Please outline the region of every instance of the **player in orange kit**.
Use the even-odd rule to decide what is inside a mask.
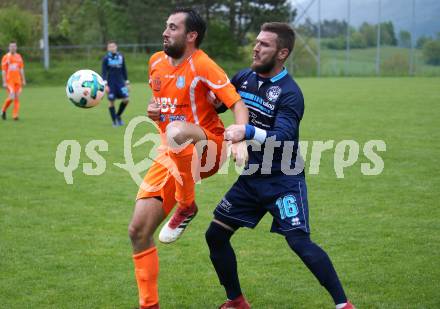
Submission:
[[[153,95],[152,103],[148,106],[148,116],[158,123],[162,140],[162,150],[149,170],[138,193],[132,220],[129,226],[129,233],[132,243],[136,278],[138,287],[140,308],[159,308],[157,283],[159,268],[158,256],[153,237],[155,231],[177,202],[178,206],[172,217],[164,226],[159,236],[161,242],[170,243],[176,240],[183,232],[188,224],[197,213],[197,207],[195,203],[194,179],[198,179],[198,175],[193,175],[193,163],[206,160],[205,166],[213,167],[200,174],[201,178],[207,177],[217,172],[221,164],[221,158],[224,151],[223,143],[224,126],[217,114],[215,108],[208,98],[212,93],[234,112],[235,124],[246,124],[248,120],[248,110],[233,87],[224,71],[199,48],[204,36],[207,24],[193,9],[177,9],[169,16],[163,35],[163,51],[153,55],[149,62],[149,82]],[[232,154],[234,158],[241,161],[247,157],[246,143],[232,144]],[[208,145],[198,152],[198,143],[207,141]]]
[[[14,102],[13,115],[13,120],[18,120],[20,102],[19,104],[19,97],[21,93],[23,85],[26,85],[26,82],[24,72],[24,64],[21,55],[17,53],[17,46],[16,42],[12,41],[9,45],[9,52],[3,56],[1,64],[2,70],[3,87],[7,89],[8,95],[2,107],[2,119],[6,121],[6,111],[13,101]]]

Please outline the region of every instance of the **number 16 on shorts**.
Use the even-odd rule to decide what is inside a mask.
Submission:
[[[281,219],[285,220],[284,219],[293,217],[297,216],[299,212],[295,196],[291,195],[286,195],[286,196],[278,198],[276,202],[276,204],[278,207],[280,213]]]

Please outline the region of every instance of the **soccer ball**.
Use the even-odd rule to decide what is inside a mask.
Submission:
[[[104,95],[105,91],[105,85],[103,80],[101,76],[95,72],[91,70],[79,70],[70,76],[67,82],[66,89],[66,93],[69,100],[76,106],[82,108],[90,108],[98,105]]]

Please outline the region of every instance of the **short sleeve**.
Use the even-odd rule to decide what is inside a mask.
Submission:
[[[148,63],[148,83],[151,89],[152,84],[151,75],[151,56]]]
[[[206,60],[202,62],[197,70],[198,73],[202,75],[203,81],[210,90],[215,94],[217,98],[221,101],[229,108],[235,103],[241,99],[235,88],[231,83],[226,73],[211,59],[207,58]]]
[[[160,62],[161,58],[160,52],[157,52],[151,56],[148,62],[148,82],[151,89],[152,87],[152,76],[154,67]]]
[[[7,55],[3,56],[2,60],[1,67],[3,71],[7,71],[8,67],[7,56],[5,56]]]

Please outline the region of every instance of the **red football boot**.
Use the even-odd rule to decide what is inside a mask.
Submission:
[[[347,301],[346,305],[341,309],[356,309],[353,304],[349,301]]]
[[[251,308],[249,303],[247,301],[243,295],[240,295],[240,296],[236,298],[233,300],[228,300],[219,307],[219,309],[249,309]]]

